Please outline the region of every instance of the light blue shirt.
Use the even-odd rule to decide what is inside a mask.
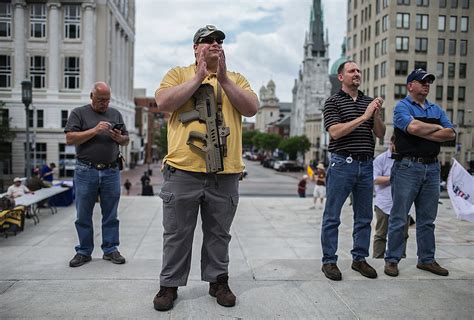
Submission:
[[[390,184],[382,185],[376,184],[374,186],[375,194],[374,205],[381,209],[385,213],[389,215],[393,204],[391,192],[391,188]],[[387,150],[376,157],[373,162],[373,174],[374,180],[379,176],[390,176],[392,166],[394,162],[394,159],[391,159],[391,150]]]

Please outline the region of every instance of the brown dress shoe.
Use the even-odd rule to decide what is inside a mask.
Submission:
[[[216,282],[210,283],[209,294],[212,296],[217,298],[217,303],[222,306],[227,307],[233,307],[236,302],[236,296],[232,292],[228,284],[228,274],[222,274],[217,277]]]
[[[342,275],[339,269],[335,263],[332,263],[328,264],[323,264],[322,266],[322,270],[326,277],[331,280],[335,281],[339,281],[342,279]]]
[[[423,264],[419,263],[417,264],[417,268],[420,269],[425,270],[438,275],[443,276],[447,276],[449,275],[449,271],[446,269],[442,267],[441,267],[434,259],[433,262],[428,264]]]
[[[399,274],[398,265],[397,263],[389,262],[385,262],[384,273],[389,276],[393,277],[397,277]]]
[[[174,302],[177,298],[177,287],[170,287],[160,286],[160,290],[159,291],[156,295],[153,300],[154,308],[155,309],[159,311],[165,311],[169,310],[173,308]]]
[[[364,276],[368,278],[374,279],[377,278],[377,274],[376,270],[372,267],[364,260],[360,261],[353,261],[351,267],[354,270],[359,272],[360,273]]]

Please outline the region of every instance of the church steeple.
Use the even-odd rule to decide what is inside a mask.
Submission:
[[[309,40],[312,44],[312,55],[315,57],[326,57],[326,47],[324,39],[323,13],[321,6],[321,0],[313,0],[313,5],[311,10],[310,23],[310,29]]]

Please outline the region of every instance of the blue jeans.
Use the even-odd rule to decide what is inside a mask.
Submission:
[[[417,246],[418,250],[417,254],[419,263],[430,263],[434,260],[435,250],[434,222],[436,218],[438,206],[440,183],[440,168],[439,163],[423,164],[404,159],[403,160],[394,162],[391,173],[391,186],[393,206],[390,214],[388,232],[388,242],[385,260],[388,262],[398,263],[403,252],[404,232],[404,227],[408,217],[408,213],[413,203],[415,204],[416,214],[416,230]]]
[[[94,239],[93,223],[92,219],[94,206],[99,195],[102,214],[102,250],[106,254],[116,251],[119,244],[119,221],[117,218],[117,210],[120,197],[120,171],[116,168],[102,170],[98,170],[80,162],[76,162],[74,180],[74,184],[76,195],[76,204],[77,216],[75,224],[80,244],[75,247],[77,253],[88,256],[92,254],[94,247],[93,239]]]
[[[340,216],[342,207],[348,196],[352,191],[353,197],[354,226],[353,229],[353,248],[351,252],[354,261],[363,261],[369,254],[370,239],[371,231],[373,191],[373,160],[361,161],[352,160],[352,163],[348,163],[345,157],[332,153],[330,160],[326,181],[326,194],[327,198],[323,218],[321,234],[321,240],[323,253],[322,264],[336,263],[338,257],[336,254],[338,246],[338,228],[340,224]]]

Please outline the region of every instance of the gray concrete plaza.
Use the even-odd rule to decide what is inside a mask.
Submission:
[[[344,279],[338,283],[327,280],[320,270],[321,264],[320,229],[322,209],[310,209],[312,198],[268,197],[241,197],[237,214],[232,229],[230,276],[230,284],[238,299],[235,308],[221,308],[207,292],[208,284],[200,281],[200,246],[202,239],[199,224],[196,229],[192,268],[188,285],[179,289],[179,296],[172,311],[161,313],[153,309],[152,300],[159,288],[158,278],[161,266],[162,228],[161,200],[157,197],[123,197],[120,203],[121,241],[120,251],[127,259],[126,265],[115,265],[101,259],[100,208],[95,208],[95,236],[96,248],[91,262],[79,268],[69,268],[68,261],[73,257],[76,240],[74,206],[59,209],[57,214],[52,215],[46,210],[40,213],[41,222],[36,226],[28,219],[25,231],[15,236],[0,239],[0,319],[63,319],[78,318],[101,319],[360,319],[472,319],[474,314],[474,224],[455,219],[449,199],[442,199],[436,226],[438,262],[450,270],[450,277],[440,277],[416,268],[415,228],[411,227],[407,252],[408,258],[400,262],[400,276],[393,279],[383,274],[383,260],[368,259],[380,276],[374,280],[365,278],[350,269],[350,257],[352,225],[351,207],[345,204],[340,232],[339,263]]]

